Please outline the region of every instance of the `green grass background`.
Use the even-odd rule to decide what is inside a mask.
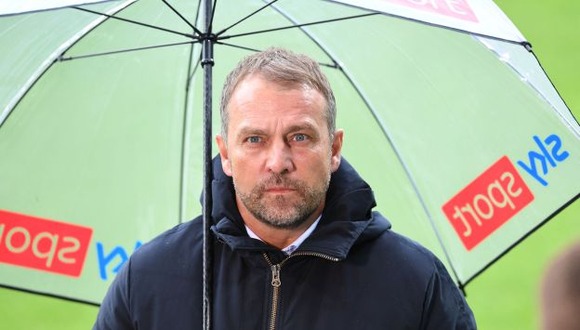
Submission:
[[[538,283],[547,262],[558,252],[573,241],[580,238],[580,201],[576,201],[556,217],[550,221],[516,247],[468,285],[466,289],[467,299],[473,310],[480,329],[487,330],[499,330],[538,329]],[[580,94],[578,90],[580,86],[580,1],[572,0],[532,1],[526,0],[500,0],[495,1],[513,21],[532,44],[534,51],[555,85],[577,118],[580,118]],[[48,329],[52,330],[81,329],[90,329],[98,311],[97,307],[0,288],[0,329]]]

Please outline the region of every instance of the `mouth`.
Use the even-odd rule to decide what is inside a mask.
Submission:
[[[281,192],[294,191],[295,189],[287,187],[268,187],[270,188],[266,188],[265,191],[270,192]]]
[[[277,194],[283,194],[290,193],[295,191],[295,189],[290,187],[276,186],[270,186],[272,187],[267,187],[264,191],[268,193]]]

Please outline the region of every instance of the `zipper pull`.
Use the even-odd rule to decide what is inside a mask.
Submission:
[[[271,266],[272,275],[272,279],[271,284],[273,287],[280,287],[281,283],[280,276],[280,270],[281,266],[278,264]]]

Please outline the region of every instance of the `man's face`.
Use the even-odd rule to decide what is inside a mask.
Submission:
[[[242,216],[252,216],[262,222],[277,228],[296,228],[317,216],[323,209],[331,173],[338,168],[340,161],[340,151],[342,144],[342,131],[336,131],[331,142],[325,116],[325,100],[320,92],[304,86],[282,86],[264,79],[257,74],[244,78],[231,97],[228,107],[229,115],[229,124],[227,132],[227,144],[221,136],[217,137],[224,172],[233,178],[238,207]]]

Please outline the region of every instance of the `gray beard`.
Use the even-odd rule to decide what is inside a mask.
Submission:
[[[294,229],[299,227],[307,221],[308,219],[324,201],[329,184],[330,175],[321,187],[310,187],[301,181],[289,179],[282,175],[274,175],[269,179],[262,182],[255,186],[249,194],[245,194],[236,189],[236,193],[244,205],[253,216],[264,224],[280,229]],[[267,186],[274,184],[294,188],[299,194],[301,198],[297,201],[291,201],[286,197],[280,195],[268,200],[264,200],[264,194]]]

